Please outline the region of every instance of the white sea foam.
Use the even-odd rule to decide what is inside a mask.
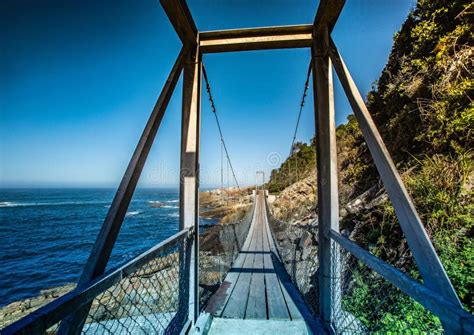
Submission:
[[[160,204],[160,206],[155,206],[158,208],[172,208],[176,209],[180,207],[179,206],[173,205],[164,205],[164,203],[174,203],[177,201],[172,200],[170,201],[164,201],[166,202],[158,201],[148,201],[149,204]]]
[[[9,207],[17,207],[34,206],[40,206],[49,205],[49,203],[23,203],[4,201],[6,202],[0,202],[0,208]]]
[[[134,216],[139,214],[141,212],[139,211],[129,211],[131,212],[127,212],[126,215],[127,216]]]
[[[19,204],[14,202],[10,202],[6,201],[4,202],[0,202],[0,207],[15,207],[21,205]]]
[[[0,202],[0,208],[9,207],[25,207],[32,206],[30,207],[37,206],[54,206],[75,205],[89,205],[102,204],[107,202],[81,201],[75,201],[53,202],[39,202],[23,203],[4,201],[5,202]]]
[[[179,216],[179,212],[175,212],[168,214],[169,217],[178,218]]]
[[[175,199],[173,200],[169,200],[165,202],[171,203],[175,203],[179,202],[179,199]]]

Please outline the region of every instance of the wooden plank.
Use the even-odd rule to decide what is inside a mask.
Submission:
[[[424,281],[427,287],[434,291],[439,293],[447,300],[456,305],[462,307],[458,297],[438,257],[418,215],[411,199],[404,185],[376,127],[360,93],[357,88],[333,41],[331,39],[329,50],[330,57],[333,61],[336,71],[356,117],[373,159],[396,213],[400,224]]]
[[[301,321],[281,320],[247,320],[229,319],[215,318],[207,335],[276,335],[306,335],[310,334],[307,329],[305,322]],[[318,335],[324,333],[313,333]]]
[[[299,290],[291,280],[282,263],[280,257],[278,261],[274,259],[273,262],[277,275],[280,280],[282,291],[286,301],[290,316],[294,320],[298,320],[303,319],[313,334],[324,334],[329,332],[326,329],[319,318],[314,316],[312,312],[306,304]],[[274,253],[278,255],[278,250],[275,244],[268,219],[268,205],[265,200],[265,205],[267,209],[265,212],[265,218],[267,226],[267,233],[269,237],[270,245],[270,249],[274,249]]]
[[[315,17],[314,24],[314,36],[317,37],[322,36],[326,31],[330,35],[340,14],[345,3],[345,0],[320,0],[317,12]]]
[[[242,268],[240,269],[240,274],[234,289],[228,302],[222,314],[223,317],[244,319],[250,290],[250,286],[252,275],[251,271],[253,267],[255,258],[255,252],[257,236],[255,227],[254,226],[251,239],[248,248],[244,249],[246,253],[246,258]]]
[[[309,24],[304,25],[293,25],[283,26],[261,27],[254,28],[234,29],[212,31],[208,31],[200,32],[200,40],[205,40],[235,38],[248,37],[271,36],[281,35],[300,34],[311,34],[313,30],[313,25]]]
[[[266,305],[265,284],[263,256],[263,232],[262,225],[260,224],[255,227],[257,235],[255,249],[255,258],[253,268],[255,271],[252,272],[251,284],[245,317],[247,319],[266,319],[267,317]]]
[[[200,45],[202,53],[230,52],[235,51],[260,50],[265,49],[297,48],[310,47],[312,42],[312,35],[313,25],[300,25],[298,26],[291,26],[269,27],[231,30],[213,31],[200,33]]]
[[[265,278],[267,296],[268,314],[268,319],[291,319],[287,308],[285,299],[282,292],[278,278],[275,271],[272,258],[269,252],[271,251],[270,246],[269,235],[267,229],[263,229],[263,246],[264,256]]]
[[[82,286],[103,273],[106,267],[132,197],[150,150],[181,72],[184,64],[184,50],[181,50],[150,116],[145,127],[116,193],[88,259],[80,278],[78,282],[78,286]],[[64,320],[62,322],[58,333],[62,334],[69,333],[77,333],[81,330],[90,306],[84,306],[83,308]]]
[[[285,299],[282,292],[274,267],[270,254],[264,254],[265,278],[267,299],[268,311],[268,319],[291,319],[287,308]]]
[[[247,255],[246,253],[240,253],[231,268],[224,281],[221,285],[217,291],[211,298],[207,306],[206,307],[206,311],[216,317],[221,317],[224,309],[231,296],[240,275],[240,270],[243,266]],[[253,234],[253,229],[255,222],[256,209],[253,214],[252,222],[246,239],[242,248],[243,251],[248,250]]]
[[[301,313],[287,290],[291,286],[293,286],[293,284],[282,264],[280,262],[281,260],[270,229],[267,213],[267,204],[265,200],[264,223],[264,229],[266,230],[269,242],[269,247],[274,254],[278,256],[273,258],[273,264],[278,278],[280,282],[280,285],[291,319],[295,320],[304,319]]]
[[[160,0],[160,2],[174,28],[183,44],[186,48],[189,47],[195,46],[197,42],[198,31],[195,24],[185,0]]]
[[[313,85],[314,95],[317,144],[317,171],[318,209],[319,227],[318,234],[319,280],[319,313],[324,324],[329,328],[333,322],[334,312],[340,309],[340,305],[335,304],[340,300],[335,298],[337,289],[334,278],[340,275],[334,265],[334,259],[338,257],[331,245],[331,241],[327,233],[332,230],[339,231],[339,214],[337,168],[337,155],[335,121],[332,65],[327,53],[328,33],[315,41],[312,49],[313,61]]]
[[[202,53],[214,53],[229,52],[242,51],[259,50],[276,49],[299,48],[310,47],[312,39],[312,34],[294,34],[292,35],[262,36],[263,37],[251,37],[227,39],[220,39],[205,41],[201,41]]]
[[[292,284],[289,278],[285,278],[283,270],[279,265],[278,262],[273,262],[274,266],[276,272],[280,282],[280,286],[285,300],[290,317],[293,320],[299,320],[303,319],[303,317],[296,305],[293,299],[289,294],[286,287]]]
[[[225,307],[231,296],[240,275],[240,270],[243,266],[247,255],[241,252],[234,263],[234,264],[219,288],[209,301],[208,305],[206,307],[206,311],[216,317],[221,317]]]
[[[331,230],[330,234],[333,239],[357,258],[388,281],[394,285],[435,314],[439,316],[441,320],[449,326],[449,328],[457,334],[474,334],[474,316],[470,314],[461,307],[447,300],[437,291],[431,290],[424,285],[412,279],[397,269],[378,258],[348,239],[344,237],[337,232]]]
[[[180,175],[180,228],[183,229],[193,227],[196,233],[192,242],[191,257],[189,268],[189,317],[193,323],[197,320],[199,313],[199,210],[199,162],[200,140],[201,98],[202,74],[202,57],[199,51],[199,47],[190,50],[186,53],[185,64],[183,71],[182,117],[181,134]]]

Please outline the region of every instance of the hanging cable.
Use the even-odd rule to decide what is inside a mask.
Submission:
[[[305,100],[309,86],[309,81],[312,68],[312,61],[310,61],[307,72],[303,94],[301,100],[299,111],[295,128],[289,155],[289,158],[290,159],[293,153],[298,130],[302,112],[303,109],[305,104]],[[291,183],[291,179],[290,181],[291,175],[291,161],[289,160],[288,163],[288,174],[290,185]],[[298,181],[298,158],[296,155],[295,165],[296,163],[296,177]]]
[[[310,61],[307,73],[304,89],[300,105],[299,113],[298,114],[297,121],[294,133],[290,150],[290,157],[293,152],[294,145],[296,138],[299,125],[303,108],[305,104],[305,100],[309,86],[309,82],[312,66],[312,61]]]
[[[220,166],[221,164],[220,170],[221,186],[221,190],[225,189],[224,188],[223,175],[223,146],[222,141],[221,139],[220,152]]]
[[[240,187],[235,175],[235,174],[229,155],[224,139],[222,131],[219,120],[217,114],[213,98],[211,92],[211,90],[208,79],[204,64],[202,64],[202,70],[206,85],[206,88],[211,106],[212,111],[215,117],[221,140],[222,145],[224,149],[227,161],[229,166],[232,173],[233,178],[236,184],[238,189],[240,190]]]

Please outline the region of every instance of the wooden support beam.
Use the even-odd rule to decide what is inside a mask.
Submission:
[[[296,26],[287,26],[267,27],[243,29],[201,32],[199,37],[200,41],[201,52],[206,53],[211,53],[254,50],[271,49],[294,48],[310,47],[312,42],[312,35],[313,25],[298,25]]]
[[[345,0],[320,0],[320,1],[314,22],[314,36],[317,37],[325,34],[327,28],[327,33],[330,35],[340,14],[345,3]]]
[[[198,32],[195,24],[185,0],[159,0],[168,17],[184,46],[191,46],[196,44],[196,40]]]
[[[373,159],[395,210],[399,222],[414,257],[416,263],[426,285],[430,289],[441,294],[446,300],[455,305],[462,306],[456,293],[437,255],[418,215],[411,199],[398,173],[396,168],[359,91],[358,90],[333,41],[330,40],[329,53],[339,78],[360,126],[363,135],[367,143]],[[450,333],[456,332],[445,329]]]
[[[419,282],[412,279],[397,269],[378,258],[348,239],[344,237],[337,232],[331,230],[330,234],[333,239],[353,255],[403,292],[421,304],[436,315],[457,334],[474,334],[474,317],[458,305],[451,302],[442,297],[439,292],[429,289]]]
[[[337,153],[333,86],[332,65],[327,53],[327,43],[329,36],[327,32],[324,37],[314,41],[312,50],[313,82],[315,108],[317,155],[317,175],[319,238],[318,242],[319,272],[319,311],[321,319],[329,330],[335,322],[333,312],[338,310],[338,291],[336,285],[339,272],[337,267],[339,254],[332,246],[329,234],[331,230],[339,231],[339,214],[337,168]]]
[[[318,249],[319,265],[319,311],[321,319],[328,330],[332,333],[337,325],[337,321],[335,317],[341,309],[340,288],[340,272],[339,251],[337,246],[333,246],[329,234],[330,230],[339,231],[339,211],[337,173],[337,155],[332,71],[332,65],[327,52],[330,35],[346,0],[320,0],[313,26],[313,45],[312,50],[313,84],[316,118],[317,154],[318,203],[319,241]]]
[[[202,69],[202,59],[198,46],[191,49],[186,53],[183,82],[182,118],[181,139],[180,182],[180,229],[185,229],[193,227],[195,232],[193,244],[191,247],[191,256],[189,268],[189,317],[193,324],[197,321],[199,314],[199,226],[199,158],[200,136],[201,101]]]
[[[92,250],[82,274],[78,283],[78,287],[81,287],[104,272],[129,205],[146,160],[160,125],[173,92],[182,70],[184,62],[184,51],[181,50],[150,116],[113,200]],[[80,332],[88,312],[89,306],[78,311],[70,317],[64,320],[60,328],[59,332],[63,334],[74,334]]]

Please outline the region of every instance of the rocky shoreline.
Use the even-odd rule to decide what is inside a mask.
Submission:
[[[42,290],[38,296],[14,302],[0,308],[0,328],[2,328],[30,313],[46,304],[67,293],[71,291],[75,288],[76,284],[66,284],[66,285],[57,287],[49,288]]]

